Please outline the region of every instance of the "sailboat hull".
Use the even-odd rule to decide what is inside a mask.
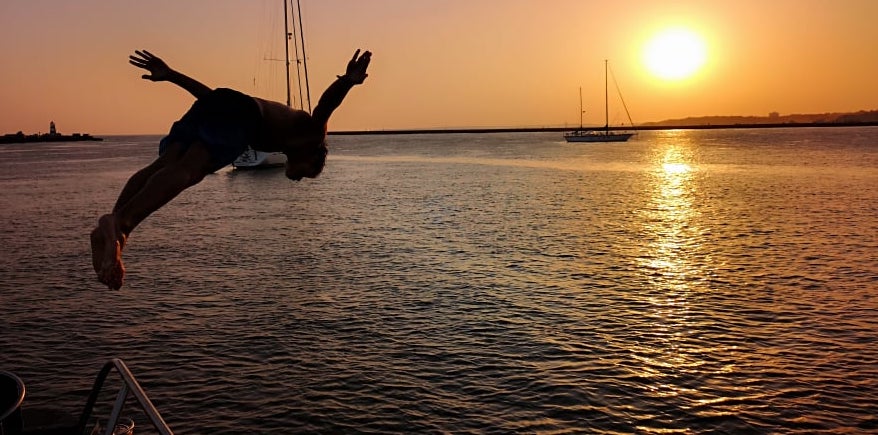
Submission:
[[[277,167],[284,166],[287,157],[282,153],[276,152],[266,152],[253,150],[252,148],[248,148],[245,152],[238,156],[238,157],[231,165],[236,169],[253,169]]]
[[[635,134],[631,133],[615,132],[595,131],[575,131],[566,133],[564,137],[567,142],[585,143],[604,142],[625,142]]]

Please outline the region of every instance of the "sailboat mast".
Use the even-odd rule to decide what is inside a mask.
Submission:
[[[605,132],[609,133],[608,114],[608,61],[609,60],[605,59]]]
[[[290,85],[290,65],[289,44],[289,40],[291,36],[289,30],[287,1],[283,0],[284,6],[284,33],[285,53],[286,75],[286,103],[288,107],[292,107]]]
[[[299,103],[299,108],[303,110],[305,108],[304,104],[305,100],[302,91],[302,74],[301,67],[302,63],[299,57],[299,40],[295,22],[295,11],[294,9],[291,15],[293,22],[293,26],[292,37],[293,41],[296,65],[296,73]],[[292,9],[292,0],[290,0],[290,6]]]
[[[579,90],[579,96],[580,116],[580,130],[584,129],[583,128],[583,116],[584,112],[583,107],[582,92],[582,88],[580,85]]]
[[[310,91],[308,75],[307,61],[307,57],[305,51],[305,44],[303,28],[302,22],[301,5],[300,0],[296,0],[298,12],[299,28],[299,33],[302,49],[303,64],[305,77],[306,94],[308,103],[308,111],[311,112],[311,106]],[[304,102],[303,107],[304,109]]]

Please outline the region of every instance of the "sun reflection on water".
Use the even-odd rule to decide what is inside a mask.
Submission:
[[[686,250],[694,242],[689,234],[691,227],[690,223],[696,215],[691,201],[696,189],[692,182],[694,171],[688,159],[690,153],[681,145],[671,145],[657,155],[656,169],[651,177],[654,181],[649,220],[649,239],[651,243],[646,254],[646,266],[666,277],[683,278],[692,269],[687,262]],[[663,284],[671,284],[676,288],[686,289],[685,280],[675,280]]]
[[[697,330],[693,313],[693,297],[700,290],[697,285],[705,258],[700,257],[699,212],[694,202],[697,192],[696,176],[698,171],[694,155],[696,146],[684,131],[669,131],[655,150],[647,178],[645,212],[641,234],[645,243],[640,253],[640,266],[645,275],[644,299],[652,308],[644,313],[651,344],[637,351],[635,358],[640,361],[642,374],[655,380],[654,389],[649,394],[657,397],[680,396],[695,397],[698,393],[677,381],[677,377],[704,364],[704,350],[693,347],[690,335]]]

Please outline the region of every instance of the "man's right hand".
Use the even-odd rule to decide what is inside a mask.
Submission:
[[[141,78],[153,81],[163,81],[168,80],[173,70],[162,60],[146,50],[136,50],[134,55],[129,55],[129,63],[139,68],[148,70],[151,74],[143,74]]]
[[[351,81],[354,85],[362,84],[368,75],[366,72],[371,59],[371,52],[367,51],[360,57],[360,50],[357,49],[347,66],[345,75],[340,77],[344,77]]]

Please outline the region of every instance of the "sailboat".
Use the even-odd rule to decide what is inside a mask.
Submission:
[[[310,113],[310,88],[308,84],[307,59],[305,53],[305,44],[302,23],[302,18],[300,1],[296,0],[296,9],[298,17],[298,28],[293,20],[293,32],[290,32],[290,11],[292,7],[292,0],[283,0],[284,12],[284,43],[286,78],[286,105],[292,107],[290,80],[290,57],[289,42],[293,39],[296,57],[299,97],[301,105],[301,110],[305,110],[305,99],[302,94],[302,76],[300,66],[304,66],[304,78],[308,109]],[[258,151],[249,146],[231,165],[236,169],[251,169],[283,166],[286,162],[286,156],[280,152],[270,152]],[[301,53],[301,62],[299,57]]]
[[[582,119],[582,92],[580,86],[580,128],[576,130],[564,133],[564,137],[567,142],[625,142],[635,134],[631,132],[624,132],[610,131],[608,116],[608,61],[605,59],[605,125],[603,129],[587,129],[583,128]],[[629,114],[629,122],[631,122]]]

